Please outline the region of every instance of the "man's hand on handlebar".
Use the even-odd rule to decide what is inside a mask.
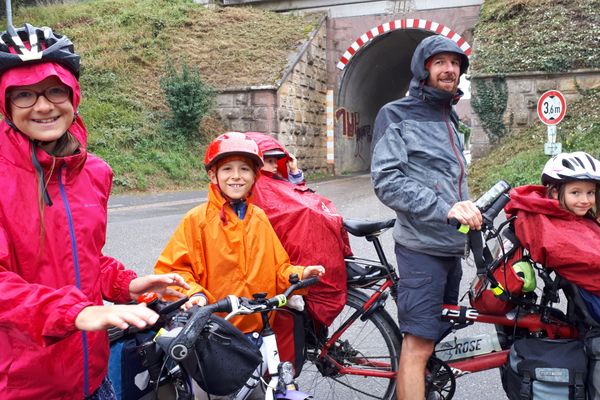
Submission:
[[[483,222],[483,219],[480,211],[472,201],[468,200],[455,203],[451,208],[448,213],[447,217],[449,221],[454,218],[464,225],[468,225],[471,229],[480,230]]]
[[[312,266],[307,266],[305,267],[302,275],[302,279],[306,279],[313,276],[320,277],[324,275],[325,273],[325,269],[323,266],[319,265],[314,265]]]
[[[126,330],[130,325],[142,329],[155,324],[159,317],[157,313],[150,309],[144,304],[138,304],[136,305],[118,305],[96,306],[89,306],[82,309],[76,318],[75,325],[77,329],[85,331],[94,331],[105,330],[111,327],[115,327]]]

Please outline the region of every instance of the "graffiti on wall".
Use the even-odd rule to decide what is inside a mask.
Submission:
[[[349,138],[355,137],[358,129],[360,120],[360,116],[359,112],[353,112],[349,111],[344,108],[340,108],[336,111],[335,116],[337,121],[342,124],[342,131],[343,135]]]
[[[365,139],[370,140],[372,134],[371,125],[366,125],[360,126],[360,116],[359,112],[353,112],[343,108],[336,109],[335,115],[337,123],[342,125],[342,135],[348,138],[356,138],[356,146],[354,154],[355,157],[364,158],[361,154],[361,144]]]

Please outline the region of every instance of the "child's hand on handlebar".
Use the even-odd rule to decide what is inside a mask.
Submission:
[[[154,292],[162,296],[165,295],[169,295],[181,298],[185,297],[185,295],[173,289],[170,289],[169,286],[178,286],[189,290],[189,286],[181,276],[175,273],[170,273],[168,274],[155,274],[136,278],[131,281],[129,287],[129,291],[132,299],[136,301],[139,296],[146,292]]]
[[[157,313],[150,309],[144,304],[136,305],[118,305],[96,306],[89,306],[82,309],[77,316],[75,321],[75,325],[77,329],[85,331],[94,331],[105,330],[111,327],[116,327],[122,329],[126,329],[131,325],[141,329],[151,325],[155,324],[159,317]]]
[[[206,296],[199,294],[190,297],[190,299],[184,304],[180,307],[184,310],[187,311],[194,306],[198,306],[201,307],[206,306],[208,302]]]
[[[454,218],[464,225],[468,225],[471,229],[480,230],[483,222],[483,219],[480,211],[471,200],[466,200],[454,204],[449,211],[447,217],[449,221]]]
[[[323,266],[319,265],[315,265],[313,266],[307,266],[305,267],[302,275],[302,279],[306,279],[313,276],[320,277],[324,275],[325,273],[325,269]]]

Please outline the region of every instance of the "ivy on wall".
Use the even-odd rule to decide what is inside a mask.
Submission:
[[[507,130],[502,120],[502,118],[507,106],[508,93],[506,79],[502,76],[498,76],[493,78],[479,79],[473,79],[472,84],[474,87],[474,94],[471,103],[473,109],[477,114],[486,133],[491,143],[496,143],[505,135]]]

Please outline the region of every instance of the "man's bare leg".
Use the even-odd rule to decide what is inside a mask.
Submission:
[[[397,376],[397,400],[420,400],[425,398],[425,372],[427,362],[433,351],[434,342],[432,341],[408,334],[404,334]]]

